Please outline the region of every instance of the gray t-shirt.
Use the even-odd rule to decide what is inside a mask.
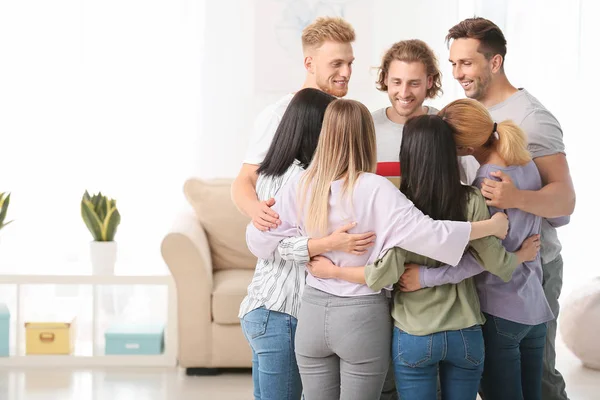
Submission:
[[[565,152],[562,129],[556,118],[534,97],[524,89],[520,90],[503,102],[488,109],[494,121],[499,123],[505,120],[511,120],[521,127],[527,135],[528,141],[528,148],[534,158],[557,154]],[[541,250],[542,262],[546,264],[554,260],[560,254],[561,246],[556,230],[545,218],[542,223],[542,246]]]

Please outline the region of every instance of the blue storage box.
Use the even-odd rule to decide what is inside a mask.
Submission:
[[[164,324],[113,324],[105,333],[105,355],[157,355],[162,354],[164,347]]]
[[[9,348],[10,326],[10,312],[8,308],[5,303],[0,303],[0,357],[9,357]]]

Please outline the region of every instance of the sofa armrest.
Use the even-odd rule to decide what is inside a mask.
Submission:
[[[204,231],[193,212],[182,212],[176,219],[171,230],[164,238],[161,245],[161,251],[163,258],[172,274],[177,289],[178,313],[178,359],[181,366],[186,367],[210,367],[211,359],[212,328],[211,301],[213,285],[213,275],[210,248]]]
[[[169,233],[165,237],[162,242],[161,249],[163,257],[175,279],[179,276],[191,277],[199,274],[212,286],[213,267],[209,244],[203,228],[193,212],[181,212],[176,218]]]

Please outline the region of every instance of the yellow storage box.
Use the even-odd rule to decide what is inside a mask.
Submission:
[[[26,340],[26,355],[67,355],[72,354],[74,348],[75,332],[75,318],[56,322],[25,322]]]

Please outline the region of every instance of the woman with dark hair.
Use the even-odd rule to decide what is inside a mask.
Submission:
[[[297,266],[288,253],[293,253],[294,258],[308,261],[310,257],[332,250],[361,254],[371,245],[373,233],[351,234],[345,233],[355,225],[350,223],[321,239],[291,238],[282,241],[279,251],[275,251],[268,257],[258,259],[253,279],[248,288],[248,293],[241,304],[239,314],[242,330],[252,349],[254,395],[255,399],[299,400],[302,393],[302,386],[294,351],[294,343],[298,312],[305,282],[305,269]],[[309,88],[297,92],[286,109],[263,163],[259,166],[256,192],[260,201],[273,198],[285,184],[309,165],[316,149],[326,108],[336,98],[320,90]]]
[[[443,399],[476,399],[483,368],[484,346],[481,326],[485,320],[480,310],[477,292],[472,278],[457,283],[406,293],[395,291],[392,315],[394,322],[392,353],[398,394],[402,400],[423,399],[436,399],[439,370]],[[475,222],[491,218],[484,199],[477,189],[461,184],[452,128],[438,116],[424,115],[409,120],[404,128],[400,156],[402,176],[400,190],[422,212],[434,219]],[[409,262],[434,267],[443,266],[437,261],[397,247],[387,252],[382,258],[365,267],[337,267],[324,257],[319,257],[308,265],[309,273],[324,278],[336,278],[358,283],[366,283],[372,290],[379,290],[398,281],[404,270],[404,264]],[[488,237],[469,241],[468,256],[477,258],[488,271],[507,282],[516,268],[523,261],[535,258],[538,250],[535,235],[515,254],[507,252],[496,237]]]

